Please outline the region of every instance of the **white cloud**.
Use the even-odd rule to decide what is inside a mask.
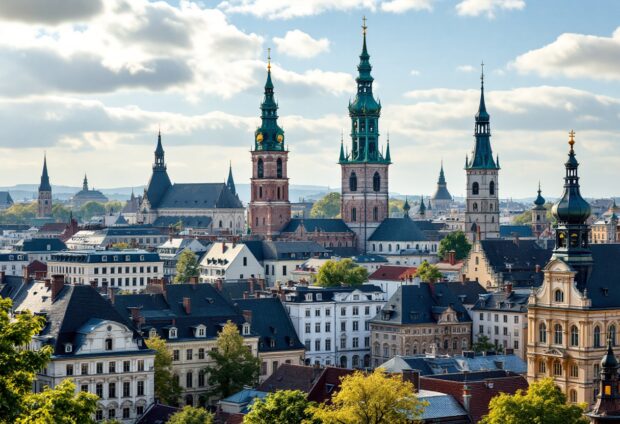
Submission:
[[[536,73],[545,77],[561,75],[571,78],[584,78],[608,80],[620,80],[620,27],[610,37],[606,37],[569,33],[562,34],[553,42],[539,49],[533,50],[519,56],[509,65],[523,73]]]
[[[433,9],[433,4],[434,0],[389,0],[381,3],[381,10],[386,12],[397,13],[402,13],[410,10],[421,11],[421,10],[430,11]]]
[[[526,5],[525,0],[463,0],[456,5],[457,13],[462,16],[479,16],[485,14],[489,19],[493,19],[498,10],[522,10]]]
[[[460,65],[456,67],[457,71],[469,73],[474,72],[475,68],[473,66],[469,65]]]
[[[355,83],[354,78],[351,74],[340,72],[325,71],[318,69],[313,69],[307,70],[302,73],[286,70],[274,64],[272,67],[272,73],[275,85],[279,84],[280,82],[289,86],[288,91],[294,90],[299,94],[309,94],[317,91],[337,96],[348,93],[353,94],[355,91]]]
[[[42,23],[54,25],[58,24],[62,22],[77,20],[86,20],[100,13],[103,8],[102,0],[3,0],[0,4],[0,17],[6,19],[34,23]]]
[[[324,12],[336,10],[343,11],[357,9],[368,9],[374,11],[376,7],[377,0],[340,0],[336,1],[330,0],[224,0],[217,7],[228,13],[240,13],[251,14],[260,17],[266,17],[272,19],[288,19],[298,17],[317,15]]]
[[[410,72],[411,75],[414,76],[418,76],[420,75],[420,71],[415,69],[412,69]]]
[[[305,32],[298,30],[287,31],[284,37],[274,37],[273,40],[277,48],[278,52],[290,56],[305,59],[315,57],[321,53],[329,51],[330,42],[327,38],[315,39]]]

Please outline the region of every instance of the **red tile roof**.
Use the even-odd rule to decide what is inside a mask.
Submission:
[[[408,279],[414,276],[417,270],[417,267],[400,266],[396,266],[386,265],[379,268],[369,276],[369,280],[381,280],[400,281]]]

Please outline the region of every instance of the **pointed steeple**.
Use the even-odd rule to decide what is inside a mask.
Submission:
[[[403,206],[404,216],[405,218],[409,218],[410,205],[409,205],[407,197],[406,198]]]
[[[87,176],[85,173],[83,181],[83,185],[82,190],[84,191],[88,191],[88,181]]]
[[[491,132],[490,129],[490,116],[487,112],[484,95],[484,63],[482,63],[480,98],[478,111],[475,116],[475,144],[471,161],[466,161],[466,169],[499,169],[499,164],[494,161],[490,141]]]
[[[620,414],[620,397],[618,381],[619,377],[618,372],[619,365],[612,347],[613,343],[611,338],[608,338],[607,351],[600,363],[600,374],[599,378],[600,389],[597,396],[597,400],[592,410],[586,414],[590,419],[592,424],[613,423],[619,422]]]
[[[160,129],[158,132],[158,136],[156,149],[154,153],[155,157],[155,161],[153,166],[154,170],[155,168],[166,169],[165,160],[165,155],[164,150],[162,144],[161,133]]]
[[[387,139],[386,147],[385,160],[386,162],[391,163],[390,144],[389,138],[389,134],[388,132]]]
[[[157,146],[155,152],[155,161],[153,165],[153,172],[145,190],[144,194],[149,203],[152,208],[156,208],[168,189],[172,184],[167,173],[162,142],[161,131],[158,132]]]
[[[546,201],[543,196],[542,198],[541,191],[541,187],[540,182],[539,182],[537,194],[538,194],[534,202],[536,209],[540,209],[540,208],[544,209],[544,206]]]
[[[230,161],[229,166],[229,172],[227,180],[227,184],[226,182],[228,188],[232,193],[233,195],[237,195],[236,189],[233,177],[232,170],[232,164]]]
[[[438,180],[438,184],[441,185],[445,185],[446,183],[446,182],[443,165],[443,161],[442,159],[440,167],[440,171]]]
[[[39,189],[37,189],[41,192],[42,191],[51,191],[51,187],[49,179],[46,161],[46,154],[44,154],[44,161],[42,173],[40,181]]]
[[[270,49],[268,49],[267,77],[264,89],[264,99],[260,106],[261,112],[261,126],[255,132],[255,150],[271,150],[284,151],[284,131],[279,126],[277,121],[278,117],[277,113],[278,107],[274,97],[274,87],[271,75],[271,62]]]
[[[344,148],[343,138],[343,134],[341,131],[341,141],[340,148],[339,163],[341,164],[345,162],[346,162],[346,158]]]
[[[421,195],[420,198],[420,203],[418,211],[418,215],[422,216],[422,217],[424,216],[426,212],[426,208],[423,195]]]

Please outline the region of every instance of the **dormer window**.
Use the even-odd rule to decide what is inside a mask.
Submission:
[[[564,296],[562,290],[557,289],[554,294],[555,302],[556,302],[560,303],[564,301]]]
[[[103,255],[105,256],[102,256],[102,262],[107,262],[107,256]]]
[[[72,344],[70,343],[66,343],[65,346],[65,353],[71,353],[72,351]]]
[[[250,325],[248,323],[244,323],[242,329],[242,334],[245,335],[250,335]]]
[[[153,338],[157,336],[157,332],[155,328],[151,328],[149,332],[149,337]]]
[[[306,294],[305,299],[307,301],[312,301],[312,294]]]
[[[201,325],[197,327],[196,330],[195,336],[198,337],[202,338],[206,336],[206,328],[202,325]]]
[[[316,300],[321,301],[322,299],[322,295],[321,293],[317,293],[316,296]]]
[[[105,341],[105,350],[107,351],[111,351],[113,348],[113,339],[111,338],[106,338]]]
[[[177,328],[175,327],[173,327],[169,329],[169,338],[172,339],[176,339],[177,337]]]

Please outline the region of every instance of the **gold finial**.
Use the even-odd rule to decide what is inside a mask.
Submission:
[[[575,134],[574,130],[571,130],[569,133],[569,142],[568,142],[570,146],[571,150],[572,151],[573,151],[573,147],[575,143],[574,136],[575,138]]]
[[[362,27],[363,31],[363,35],[366,35],[367,30],[367,26],[366,23],[367,19],[364,15],[363,18],[363,23]]]
[[[270,72],[271,68],[271,58],[270,54],[271,48],[268,48],[268,55],[267,60],[268,58],[268,64],[267,68]]]

